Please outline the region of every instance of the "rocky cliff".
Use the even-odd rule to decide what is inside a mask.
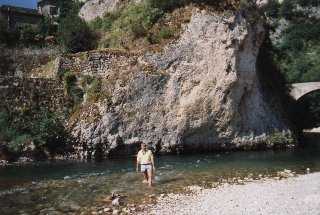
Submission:
[[[86,75],[92,75],[89,69],[108,68],[98,76],[102,83],[100,91],[103,95],[97,102],[84,102],[81,107],[71,118],[69,126],[73,134],[79,141],[79,154],[86,159],[98,155],[103,156],[133,152],[137,145],[141,141],[151,144],[157,151],[164,152],[206,151],[213,150],[250,149],[260,147],[272,147],[276,144],[291,144],[292,135],[289,126],[281,113],[281,104],[274,108],[265,99],[259,78],[257,64],[260,48],[265,38],[265,30],[262,21],[244,12],[219,14],[206,10],[194,9],[191,21],[185,27],[184,32],[179,39],[166,46],[161,53],[130,54],[127,60],[115,61],[125,64],[116,68],[109,66],[105,54],[101,57],[96,52],[93,58],[91,53],[87,53],[85,59],[81,55],[69,62],[70,68],[74,68],[76,64],[81,66],[86,61]]]
[[[121,1],[119,0],[108,0],[104,1],[98,0],[89,0],[91,1],[87,1],[81,9],[79,13],[79,16],[84,19],[84,20],[89,21],[93,20],[98,17],[102,17],[104,13],[109,12],[116,10],[119,6]]]

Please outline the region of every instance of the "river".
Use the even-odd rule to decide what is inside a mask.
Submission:
[[[81,162],[44,162],[21,166],[17,165],[12,165],[0,168],[0,214],[37,214],[48,209],[63,213],[68,204],[83,208],[88,208],[92,206],[101,206],[101,199],[113,192],[128,196],[127,201],[132,203],[137,202],[146,195],[178,191],[189,185],[197,185],[208,186],[213,182],[232,177],[245,177],[252,173],[255,178],[259,175],[275,175],[278,170],[289,169],[298,173],[305,173],[307,167],[316,172],[320,170],[320,145],[314,144],[308,144],[308,146],[292,150],[282,151],[267,151],[223,153],[171,156],[161,156],[156,158],[157,171],[156,176],[156,186],[150,189],[141,184],[141,176],[135,173],[134,157],[119,160],[115,159],[99,163]]]

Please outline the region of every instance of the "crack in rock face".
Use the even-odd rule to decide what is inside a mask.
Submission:
[[[291,132],[280,113],[275,112],[264,99],[257,73],[257,60],[260,48],[265,38],[265,30],[262,22],[249,23],[245,16],[239,13],[226,17],[204,10],[194,9],[190,23],[185,26],[185,31],[178,40],[170,44],[160,53],[149,53],[139,57],[138,64],[145,64],[152,65],[154,72],[146,73],[138,69],[126,73],[127,77],[125,84],[119,84],[119,80],[110,86],[112,93],[111,97],[112,105],[96,104],[100,117],[94,122],[88,123],[81,117],[72,130],[81,143],[92,148],[101,145],[105,150],[105,154],[127,154],[133,152],[139,141],[148,143],[161,152],[174,152],[198,150],[208,151],[213,150],[253,147],[267,141],[268,137],[275,132],[290,136]]]

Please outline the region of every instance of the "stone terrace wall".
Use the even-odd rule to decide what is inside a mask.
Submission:
[[[98,51],[85,52],[71,55],[65,55],[59,58],[58,63],[58,73],[62,71],[71,71],[76,73],[80,73],[84,75],[97,76],[106,76],[112,71],[117,71],[126,70],[131,67],[137,65],[138,57],[139,55],[137,54],[115,50],[100,50]]]
[[[38,110],[42,108],[46,108],[53,112],[64,112],[69,103],[69,100],[65,97],[63,88],[62,84],[58,81],[47,79],[38,79],[24,78],[24,79],[13,77],[4,76],[0,76],[0,110],[5,109],[13,113],[17,113],[28,110],[34,111]]]
[[[59,50],[54,48],[15,48],[11,49],[0,46],[1,51],[0,54],[0,76],[10,76],[23,77],[28,78],[26,77],[31,77],[33,72],[42,68],[40,67],[44,65],[56,58],[59,54]],[[34,76],[37,77],[39,76]]]

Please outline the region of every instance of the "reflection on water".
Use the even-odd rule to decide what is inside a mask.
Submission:
[[[320,171],[320,147],[316,145],[310,145],[304,148],[290,151],[240,152],[217,154],[211,154],[176,156],[164,156],[157,158],[156,186],[150,189],[141,183],[141,176],[135,172],[134,158],[123,160],[113,160],[100,163],[61,162],[49,163],[39,163],[22,167],[18,166],[10,166],[0,169],[0,214],[37,214],[45,208],[54,208],[63,212],[66,203],[71,204],[76,204],[82,207],[97,204],[98,200],[112,192],[122,193],[129,196],[132,202],[140,198],[146,194],[176,191],[188,185],[198,184],[202,185],[216,181],[222,178],[237,177],[244,177],[251,173],[254,175],[265,174],[274,174],[277,170],[290,169],[302,173],[309,167],[312,171]]]

